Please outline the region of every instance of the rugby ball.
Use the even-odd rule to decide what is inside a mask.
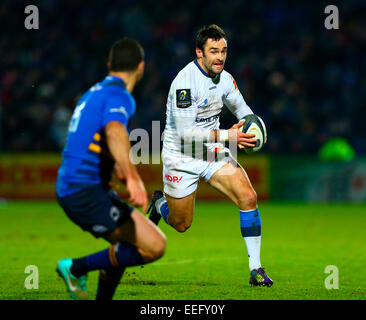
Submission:
[[[254,140],[255,139],[257,139],[256,146],[254,147],[244,147],[244,151],[249,154],[252,153],[259,151],[267,141],[267,134],[265,125],[263,121],[259,116],[252,114],[245,116],[244,118],[239,121],[241,121],[245,120],[245,121],[244,125],[240,128],[243,133],[246,133],[255,134]]]

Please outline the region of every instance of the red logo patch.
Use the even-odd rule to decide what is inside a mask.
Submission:
[[[235,80],[233,78],[233,83],[235,87],[236,90],[238,90],[238,87]]]
[[[165,177],[168,181],[175,183],[179,183],[183,177],[182,175],[180,178],[177,176],[173,176],[166,174]]]

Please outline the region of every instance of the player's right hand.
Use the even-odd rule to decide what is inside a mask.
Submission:
[[[128,192],[130,196],[128,200],[132,205],[138,207],[142,207],[143,212],[146,212],[148,207],[148,197],[143,182],[139,176],[136,177],[126,178],[126,187]]]
[[[256,134],[250,134],[244,133],[239,129],[244,125],[245,121],[242,121],[235,124],[228,130],[229,134],[229,141],[236,141],[237,144],[240,149],[242,149],[245,147],[255,147],[257,139],[251,139],[256,136],[254,135]]]

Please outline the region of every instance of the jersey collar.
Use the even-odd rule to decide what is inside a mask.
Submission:
[[[201,67],[197,61],[197,59],[195,59],[194,62],[199,69],[202,73],[205,76],[211,79],[212,79],[212,80],[214,84],[218,84],[220,80],[220,75],[222,74],[218,74],[214,77],[213,78],[208,75]]]
[[[117,81],[124,85],[125,87],[125,85],[124,81],[120,78],[116,76],[114,76],[108,75],[108,76],[103,80],[107,82],[115,81],[113,82]]]
[[[209,78],[211,78],[201,67],[198,62],[196,58],[194,61],[195,64],[202,73],[203,75]]]

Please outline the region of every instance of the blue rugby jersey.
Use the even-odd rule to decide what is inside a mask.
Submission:
[[[124,83],[120,78],[112,76],[107,76],[103,81],[96,84],[87,91],[80,99],[75,109],[69,125],[67,140],[62,155],[62,162],[58,171],[58,175],[56,185],[56,192],[59,197],[70,195],[82,189],[85,185],[96,184],[101,184],[107,186],[112,174],[114,162],[108,150],[105,138],[104,129],[107,123],[111,121],[119,121],[129,130],[129,121],[135,112],[136,106],[135,100],[127,90]]]

